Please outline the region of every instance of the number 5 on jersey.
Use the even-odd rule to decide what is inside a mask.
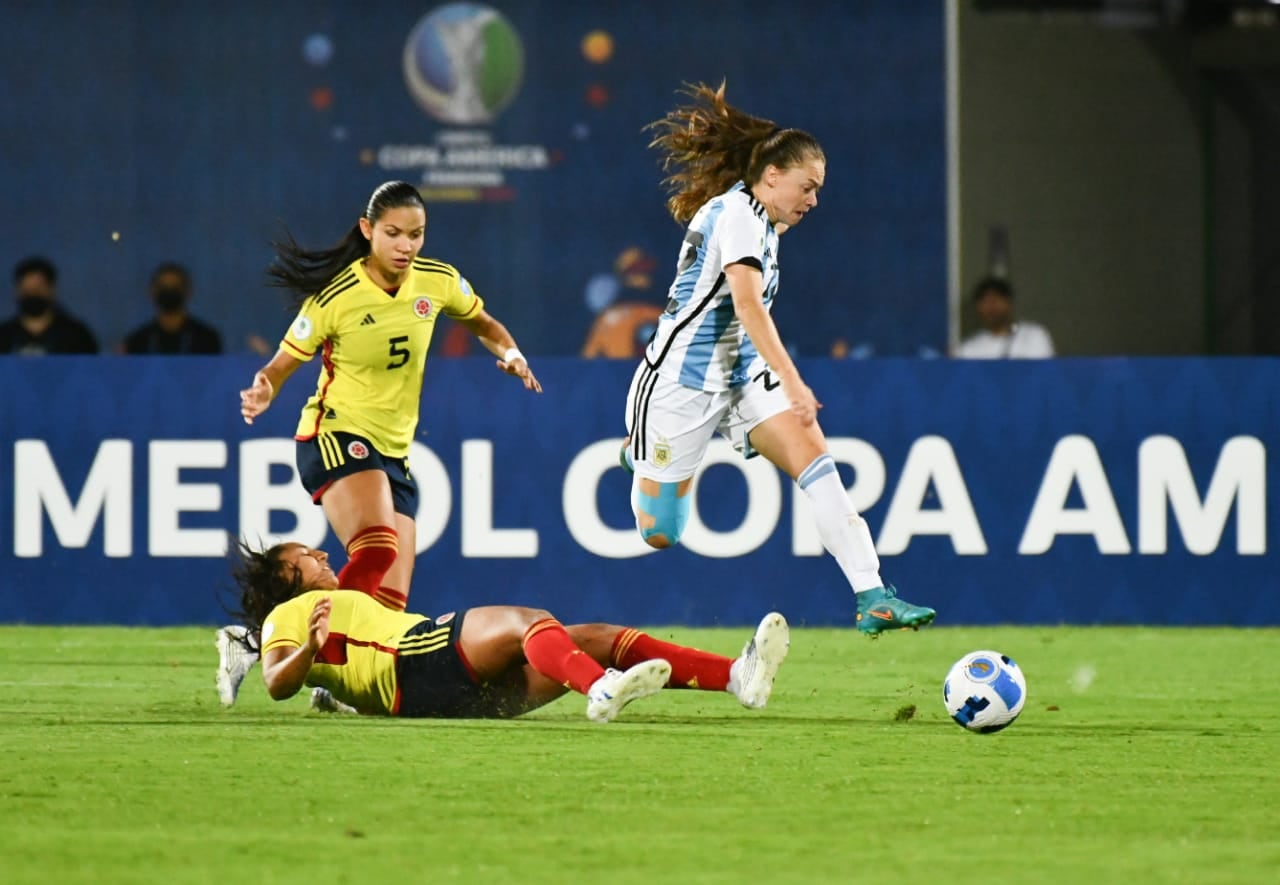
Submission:
[[[408,348],[400,346],[409,340],[409,336],[396,336],[389,339],[389,355],[394,359],[385,367],[388,369],[398,368],[404,366],[409,360],[411,354]]]

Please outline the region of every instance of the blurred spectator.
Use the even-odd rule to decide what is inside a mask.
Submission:
[[[191,315],[188,311],[192,288],[190,275],[184,266],[174,263],[164,263],[157,267],[150,278],[150,297],[155,307],[155,315],[152,321],[131,332],[126,338],[123,345],[124,352],[133,355],[218,354],[222,352],[221,338],[217,330]]]
[[[0,354],[38,355],[57,354],[93,354],[98,352],[97,341],[87,326],[63,310],[56,302],[57,269],[51,262],[43,257],[30,257],[18,262],[13,271],[17,315],[0,325]]]
[[[620,302],[605,308],[594,321],[583,347],[582,356],[588,358],[635,358],[642,354],[664,309],[655,305],[638,302]]]
[[[1007,281],[999,277],[989,276],[979,281],[972,292],[976,313],[984,329],[962,341],[955,355],[960,358],[983,359],[1026,358],[1045,358],[1054,356],[1054,346],[1048,331],[1038,324],[1025,321],[1015,321],[1013,305],[1014,290]]]
[[[264,357],[269,357],[275,352],[276,346],[259,334],[251,333],[245,338],[245,344],[249,351]]]
[[[584,358],[638,358],[643,352],[664,309],[636,295],[647,296],[652,284],[652,274],[656,260],[639,247],[632,246],[625,249],[615,258],[611,272],[596,274],[588,282],[584,296],[587,307],[597,315],[587,334],[581,353]],[[628,296],[628,300],[619,300],[625,291]]]
[[[459,323],[449,323],[442,341],[437,345],[438,349],[437,355],[444,357],[462,357],[470,355],[472,351],[471,342],[475,340],[465,326]]]

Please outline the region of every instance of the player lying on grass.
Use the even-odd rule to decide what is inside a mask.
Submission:
[[[257,636],[267,691],[277,701],[294,696],[306,684],[326,691],[313,694],[313,705],[330,710],[350,707],[363,714],[445,718],[512,717],[533,710],[573,690],[587,697],[586,717],[597,722],[611,722],[626,704],[667,687],[729,692],[748,708],[764,708],[789,644],[789,629],[782,614],[767,614],[737,660],[668,643],[631,628],[603,624],[563,625],[546,611],[514,606],[483,606],[431,618],[388,609],[363,592],[341,589],[325,553],[297,543],[284,543],[259,551],[241,544],[236,577],[241,593],[239,616],[247,629],[246,648]]]

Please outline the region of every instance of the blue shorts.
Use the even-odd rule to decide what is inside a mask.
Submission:
[[[408,458],[395,458],[382,455],[365,437],[341,431],[321,432],[308,440],[297,440],[296,445],[296,463],[302,485],[311,496],[314,503],[319,504],[328,487],[343,477],[367,470],[379,470],[385,473],[389,481],[395,512],[416,520],[419,496],[417,484],[410,474]]]
[[[523,712],[522,708],[505,709],[498,692],[477,682],[460,649],[460,638],[466,610],[424,620],[408,630],[399,644],[396,663],[398,704],[396,715],[411,718],[505,718]]]

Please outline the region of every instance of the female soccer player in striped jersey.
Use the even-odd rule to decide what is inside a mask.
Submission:
[[[762,454],[789,475],[808,496],[824,545],[836,560],[856,595],[858,629],[872,635],[891,628],[916,628],[933,620],[935,610],[904,602],[880,577],[878,557],[867,525],[851,504],[817,421],[818,402],[785,349],[769,313],[779,285],[778,235],[800,223],[817,204],[826,169],[823,149],[812,135],[747,114],[725,102],[723,82],[718,90],[699,84],[686,90],[691,100],[652,125],[671,193],[667,207],[677,222],[687,225],[667,306],[632,381],[626,408],[628,442],[623,462],[633,473],[632,503],[640,532],[649,545],[661,549],[677,543],[688,519],[692,478],[714,433],[719,430],[746,457]]]
[[[539,707],[572,690],[586,696],[588,719],[610,722],[627,703],[667,687],[729,692],[748,708],[764,708],[789,645],[789,628],[780,613],[767,614],[737,659],[665,642],[635,629],[604,624],[564,625],[546,611],[507,605],[477,607],[432,618],[389,610],[359,592],[343,589],[324,552],[288,542],[258,552],[241,544],[236,578],[241,590],[239,615],[246,629],[261,636],[264,678],[270,695],[278,701],[295,695],[305,684],[313,686],[313,706],[328,711],[353,708],[367,714],[409,717],[512,717]]]
[[[342,587],[365,592],[389,608],[405,610],[414,564],[418,490],[407,460],[418,422],[420,396],[427,353],[439,314],[461,322],[498,360],[498,368],[520,379],[528,390],[541,393],[541,386],[507,329],[486,311],[482,300],[454,266],[421,256],[427,219],[426,205],[414,185],[393,180],[379,186],[344,239],[331,249],[304,250],[290,237],[276,245],[277,257],[268,272],[271,283],[294,293],[299,310],[272,360],[255,374],[252,385],[241,392],[241,412],[247,424],[263,413],[286,381],[299,367],[319,354],[322,362],[315,393],[305,404],[296,430],[297,464],[302,483],[322,509],[350,559],[340,573]],[[231,639],[219,631],[219,647],[224,653],[218,681],[224,703],[232,703],[243,672],[227,674]]]

